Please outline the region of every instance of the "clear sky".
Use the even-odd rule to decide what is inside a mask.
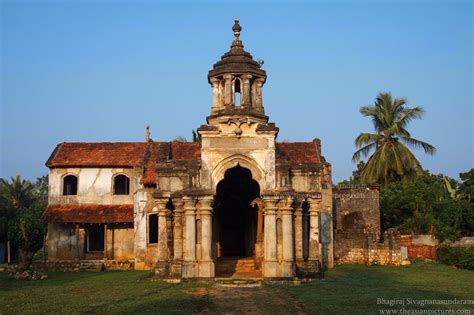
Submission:
[[[389,91],[395,96],[405,97],[411,106],[422,105],[427,113],[422,120],[414,121],[409,129],[414,137],[435,145],[438,151],[434,158],[415,151],[423,166],[436,173],[441,172],[457,178],[458,173],[474,167],[473,100],[473,5],[471,1],[367,1],[287,2],[227,1],[202,2],[116,1],[5,1],[1,2],[1,178],[19,174],[31,180],[48,172],[44,164],[58,142],[144,141],[145,126],[150,125],[153,140],[168,141],[179,135],[191,139],[191,131],[204,123],[211,107],[211,89],[207,82],[207,72],[230,46],[233,35],[231,29],[235,17],[239,17],[243,29],[241,35],[245,48],[256,58],[264,59],[268,77],[263,93],[266,113],[280,128],[279,141],[308,141],[316,137],[322,140],[323,155],[332,163],[335,182],[349,177],[355,166],[351,161],[355,138],[361,131],[372,131],[371,121],[361,116],[357,109],[373,103],[378,92]]]

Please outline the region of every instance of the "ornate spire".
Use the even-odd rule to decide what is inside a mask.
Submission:
[[[234,33],[234,39],[231,46],[231,49],[236,48],[242,48],[243,50],[243,45],[240,39],[239,40],[240,32],[242,29],[242,28],[239,23],[239,20],[235,18],[234,23],[232,29]]]
[[[242,29],[239,23],[239,20],[236,18],[234,21],[234,25],[232,29],[234,32],[235,39],[239,39],[240,32]]]

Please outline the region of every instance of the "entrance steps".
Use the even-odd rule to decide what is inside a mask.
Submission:
[[[80,271],[95,272],[100,272],[105,270],[104,260],[81,260],[79,269]]]
[[[216,276],[220,277],[245,278],[257,278],[261,277],[261,270],[257,269],[256,262],[254,257],[224,257],[218,259],[216,265]]]
[[[241,288],[248,288],[261,287],[263,282],[263,278],[250,278],[252,277],[244,278],[237,278],[233,277],[227,278],[221,278],[215,277],[214,282],[216,287]]]

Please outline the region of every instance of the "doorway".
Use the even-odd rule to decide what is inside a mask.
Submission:
[[[257,207],[251,206],[251,202],[256,198],[260,196],[260,189],[258,183],[252,179],[252,174],[250,170],[238,165],[226,171],[223,181],[218,182],[216,196],[216,239],[218,246],[218,257],[249,257],[255,255],[255,246],[257,230],[257,223],[258,211]]]

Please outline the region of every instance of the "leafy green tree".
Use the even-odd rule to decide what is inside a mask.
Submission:
[[[461,198],[466,200],[470,202],[474,202],[474,168],[471,168],[468,172],[460,173],[459,175],[462,181],[461,185],[460,185],[458,190],[461,195]]]
[[[176,142],[187,142],[187,139],[181,136],[179,136],[175,138],[171,141]]]
[[[381,93],[377,96],[374,106],[361,106],[360,111],[363,116],[371,118],[376,133],[361,133],[355,140],[355,145],[358,149],[354,154],[352,158],[354,162],[360,161],[362,157],[367,157],[373,151],[360,175],[360,180],[366,184],[378,183],[382,184],[386,187],[389,182],[397,180],[403,177],[412,179],[417,175],[421,174],[422,168],[419,162],[410,150],[409,147],[414,149],[421,148],[428,154],[433,155],[436,151],[435,147],[423,141],[413,138],[406,128],[412,120],[421,118],[424,112],[423,107],[418,107],[410,108],[406,106],[406,100],[402,98],[398,98],[392,99],[391,93]]]
[[[426,171],[411,182],[401,181],[390,183],[387,188],[381,191],[381,218],[383,230],[394,227],[399,229],[402,233],[425,234],[434,234],[439,240],[450,239],[456,239],[462,236],[471,236],[474,232],[474,204],[461,200],[452,197],[450,193],[446,188],[446,177],[442,175],[434,175]],[[452,179],[447,179],[454,188],[458,184]]]
[[[31,193],[33,186],[30,181],[26,180],[22,180],[20,174],[15,177],[11,177],[11,182],[1,178],[0,181],[0,198],[2,199],[13,208],[19,208],[23,207],[28,206],[31,201]]]
[[[46,208],[47,202],[48,180],[47,176],[40,177],[34,184],[27,180],[22,180],[19,175],[10,180],[0,179],[0,240],[4,241],[9,240],[11,244],[12,251],[18,249],[20,269],[26,269],[30,264],[33,256],[36,251],[42,247],[45,230],[41,216]]]
[[[19,208],[19,214],[10,222],[10,226],[8,232],[8,237],[18,249],[19,257],[19,267],[20,271],[28,269],[33,259],[34,254],[43,246],[43,240],[45,231],[44,224],[41,219],[41,216],[45,209],[44,203],[35,201],[27,208]]]

